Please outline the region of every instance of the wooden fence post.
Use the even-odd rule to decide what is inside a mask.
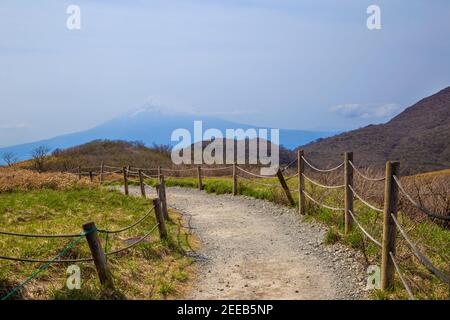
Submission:
[[[166,195],[165,188],[165,180],[164,175],[161,175],[160,178],[160,189],[159,196],[161,203],[161,207],[163,215],[165,219],[165,220],[169,220],[168,210],[167,205]]]
[[[301,215],[305,215],[305,199],[304,190],[305,188],[303,172],[304,174],[304,163],[303,158],[304,154],[304,150],[298,150],[297,156],[298,158],[298,179],[299,207],[299,212]]]
[[[127,166],[126,168],[124,165],[123,170],[124,186],[124,191],[125,195],[129,195],[128,177],[128,175]]]
[[[97,230],[94,222],[89,222],[91,223],[84,224],[83,227],[84,232],[86,232],[86,239],[88,243],[94,262],[101,284],[109,289],[113,290],[114,288],[113,278],[111,273],[107,264],[106,257],[101,245]]]
[[[138,170],[140,186],[141,192],[141,196],[145,198],[146,196],[146,194],[145,187],[143,174],[141,169]]]
[[[104,179],[104,163],[102,160],[100,168],[100,183],[103,183]]]
[[[89,171],[89,177],[91,184],[93,181],[93,172],[91,171]]]
[[[295,202],[293,198],[282,173],[280,169],[278,169],[277,174],[277,176],[282,187],[284,191],[291,206],[295,206]]]
[[[155,213],[156,218],[158,225],[159,234],[161,239],[167,239],[168,237],[167,231],[165,223],[164,217],[161,210],[161,204],[159,199],[157,198],[152,200],[154,201],[153,202]]]
[[[398,177],[400,164],[399,162],[392,162],[388,161],[386,164],[386,177],[385,184],[384,207],[383,229],[382,250],[381,282],[381,289],[384,290],[391,289],[394,284],[395,267],[389,253],[390,251],[395,257],[396,249],[396,235],[397,229],[394,220],[391,215],[391,214],[397,217],[398,203],[398,187],[393,177],[394,175]]]
[[[78,178],[80,181],[82,177],[81,172],[81,166],[78,166]]]
[[[199,191],[203,190],[202,180],[201,167],[200,165],[197,166],[198,182],[198,189]]]
[[[349,162],[353,162],[353,152],[345,152],[344,165],[344,170],[345,174],[344,178],[345,192],[344,220],[344,233],[347,234],[350,230],[352,226],[353,221],[351,216],[350,211],[353,212],[353,202],[354,196],[351,190],[353,186],[353,169]]]
[[[234,163],[233,166],[233,188],[232,192],[234,196],[238,194],[238,185],[237,172],[236,163]]]

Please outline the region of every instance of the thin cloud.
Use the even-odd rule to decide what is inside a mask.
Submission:
[[[343,104],[331,107],[330,111],[342,117],[347,118],[375,119],[390,117],[399,112],[401,108],[400,105],[393,103],[375,104],[377,103],[363,104],[351,103],[353,104]]]

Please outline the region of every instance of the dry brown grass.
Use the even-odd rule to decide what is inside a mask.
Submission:
[[[90,183],[85,179],[79,180],[75,175],[59,173],[39,173],[29,170],[8,168],[4,167],[5,168],[0,167],[0,193],[18,191],[29,191],[39,189],[46,189],[63,190],[77,186],[86,186]]]

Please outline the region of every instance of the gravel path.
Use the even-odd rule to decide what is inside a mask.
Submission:
[[[322,226],[307,222],[303,222],[295,210],[265,201],[241,196],[221,195],[213,195],[191,189],[179,188],[167,188],[167,196],[168,204],[190,218],[193,231],[202,241],[202,247],[198,254],[204,259],[198,259],[199,271],[198,281],[186,298],[191,299],[366,299],[364,288],[367,277],[356,253],[340,245],[326,246],[322,244],[325,230]]]

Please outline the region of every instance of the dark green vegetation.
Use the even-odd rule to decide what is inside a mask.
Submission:
[[[81,268],[82,290],[70,290],[66,288],[66,269],[72,263],[54,264],[29,283],[13,298],[36,299],[162,299],[174,297],[183,292],[193,274],[192,260],[183,254],[193,242],[180,225],[179,217],[176,212],[170,212],[172,222],[167,223],[170,239],[166,241],[160,241],[157,228],[147,240],[133,248],[117,255],[109,256],[108,260],[115,282],[116,292],[106,292],[101,288],[93,262],[75,263]],[[0,194],[0,225],[9,231],[38,234],[64,234],[81,233],[83,223],[94,221],[99,229],[118,229],[129,225],[147,213],[152,206],[150,200],[136,197],[126,197],[118,191],[102,189],[93,186],[59,190],[45,189],[26,192],[12,192]],[[50,259],[61,251],[72,239],[44,239],[22,238],[0,235],[0,255],[33,259]],[[18,284],[24,280],[42,264],[36,263],[13,262],[0,260],[0,296],[3,296]],[[107,251],[119,249],[140,238],[156,225],[154,213],[133,229],[119,234],[109,235]],[[79,244],[64,255],[62,259],[90,258],[90,251],[84,238]],[[106,245],[105,235],[101,234],[102,246]]]

